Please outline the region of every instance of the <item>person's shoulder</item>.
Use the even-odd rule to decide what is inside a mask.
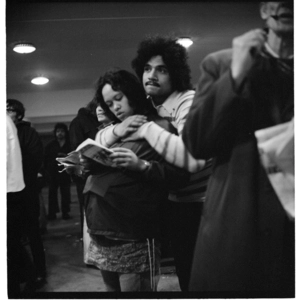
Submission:
[[[88,110],[89,109],[84,108],[80,108],[77,113],[77,114],[73,119],[71,122],[72,123],[79,121],[80,119],[84,119],[91,114],[90,113]]]
[[[19,122],[18,121],[17,126],[18,132],[23,132],[25,134],[33,134],[37,133],[37,132],[34,127],[32,127],[31,123],[29,121],[25,121],[23,120]]]
[[[45,146],[46,150],[48,148],[52,148],[50,147],[57,145],[57,143],[56,139],[53,139],[49,141]]]
[[[167,103],[166,104],[169,108],[171,107],[175,109],[179,109],[183,104],[188,104],[192,102],[194,98],[195,92],[195,90],[187,90],[179,92],[179,91],[174,92],[170,97]]]
[[[17,121],[17,125],[16,123],[18,129],[25,128],[29,128],[31,127],[31,123],[27,121],[22,120],[18,122]]]
[[[224,49],[222,50],[221,50],[214,52],[211,53],[206,56],[203,61],[205,62],[209,61],[222,62],[227,62],[231,61],[232,55],[232,49]]]
[[[193,98],[195,94],[195,90],[184,90],[186,91],[178,92],[177,93],[177,98],[180,99],[184,99]]]

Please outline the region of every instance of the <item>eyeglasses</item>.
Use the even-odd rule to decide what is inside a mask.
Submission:
[[[14,112],[16,112],[16,110],[12,108],[8,108],[5,110],[9,113]]]

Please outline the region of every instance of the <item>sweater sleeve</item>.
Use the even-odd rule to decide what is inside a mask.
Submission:
[[[183,168],[192,173],[196,172],[202,169],[205,164],[205,160],[197,160],[193,158],[186,148],[182,140],[182,137],[170,133],[158,125],[153,122],[148,122],[142,126],[140,132],[140,136],[147,140],[147,141],[152,147],[159,154],[169,163],[177,167]]]
[[[106,147],[109,147],[115,143],[119,140],[119,137],[114,135],[113,130],[115,126],[116,125],[110,125],[103,129],[102,129],[96,134],[95,141],[98,142]]]

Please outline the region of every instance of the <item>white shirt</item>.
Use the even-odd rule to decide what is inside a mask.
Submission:
[[[25,185],[23,177],[22,161],[22,157],[21,152],[18,136],[16,127],[14,123],[10,117],[6,114],[6,122],[7,142],[6,149],[7,171],[7,192],[18,192],[24,189]]]
[[[168,97],[162,105],[157,106],[156,107],[152,101],[152,105],[156,108],[158,115],[166,119],[173,124],[173,125],[177,130],[178,134],[181,135],[186,119],[187,115],[192,104],[195,93],[195,90],[188,90],[183,92],[179,92],[175,91]]]

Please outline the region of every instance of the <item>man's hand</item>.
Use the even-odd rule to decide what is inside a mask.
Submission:
[[[255,29],[233,39],[233,51],[231,69],[232,77],[235,82],[237,88],[239,86],[247,75],[252,66],[255,61],[255,55],[260,52],[266,40],[267,36],[266,32],[262,29]]]
[[[110,155],[110,157],[117,167],[120,167],[128,169],[134,171],[141,171],[145,170],[147,166],[143,160],[139,159],[135,153],[129,149],[125,148],[117,147],[118,148],[113,148],[111,149],[115,152]]]
[[[140,115],[134,115],[127,118],[122,122],[116,125],[114,129],[114,132],[117,136],[122,138],[128,136],[129,134],[134,132],[141,126],[145,123],[147,122],[147,120],[146,116]]]

